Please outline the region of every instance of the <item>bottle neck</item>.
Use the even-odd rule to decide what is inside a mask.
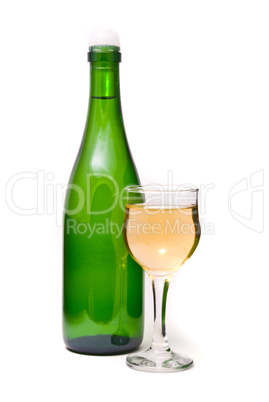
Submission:
[[[116,115],[120,116],[121,114],[120,92],[119,81],[119,63],[121,60],[121,54],[118,47],[114,46],[100,45],[92,46],[88,54],[88,60],[90,63],[90,86],[89,115],[92,115],[91,110],[96,115],[101,113],[106,119],[111,118]]]
[[[113,62],[92,62],[90,68],[90,99],[103,100],[108,100],[117,99],[120,103],[119,73],[119,63]]]

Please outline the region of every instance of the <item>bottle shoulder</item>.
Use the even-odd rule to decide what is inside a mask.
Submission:
[[[88,172],[98,171],[105,172],[109,172],[113,174],[126,169],[130,169],[134,163],[128,142],[125,132],[124,127],[119,128],[111,127],[109,124],[105,127],[101,127],[95,128],[86,126],[82,141],[74,166],[75,170],[79,169]]]
[[[100,179],[106,177],[113,181],[117,182],[120,188],[133,184],[139,184],[139,179],[137,171],[127,140],[123,142],[122,138],[115,138],[115,135],[109,137],[103,138],[103,134],[99,132],[97,141],[91,141],[83,140],[80,148],[70,176],[69,183],[79,185],[82,189],[86,186],[89,179],[92,186],[95,181],[97,185]]]
[[[139,180],[135,164],[132,157],[125,131],[123,121],[121,114],[110,114],[104,109],[102,114],[99,109],[99,113],[90,113],[87,117],[84,133],[79,151],[71,173],[66,199],[67,206],[77,204],[78,193],[82,193],[81,197],[87,198],[91,204],[93,195],[99,194],[99,204],[102,197],[108,202],[108,193],[114,197],[115,192],[120,192],[126,186],[134,184],[139,184]],[[75,191],[71,190],[71,185],[75,185]]]

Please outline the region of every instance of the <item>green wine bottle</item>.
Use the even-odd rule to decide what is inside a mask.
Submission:
[[[90,63],[90,99],[84,135],[71,175],[66,195],[64,219],[64,262],[63,285],[63,329],[64,341],[68,349],[79,353],[103,355],[126,353],[138,347],[142,343],[144,321],[143,312],[143,276],[142,269],[129,255],[122,236],[124,217],[124,186],[140,183],[125,134],[121,108],[119,81],[119,64],[121,57],[118,35],[111,31],[102,31],[94,34],[88,57]]]

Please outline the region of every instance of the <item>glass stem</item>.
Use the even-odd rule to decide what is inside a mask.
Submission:
[[[169,281],[167,278],[157,277],[151,278],[153,291],[154,313],[154,324],[153,337],[150,349],[151,349],[157,352],[162,352],[170,350],[166,333],[165,317],[167,294],[169,286]]]

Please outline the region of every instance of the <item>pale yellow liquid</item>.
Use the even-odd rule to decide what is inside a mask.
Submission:
[[[149,208],[142,204],[126,205],[125,216],[125,238],[130,252],[133,257],[142,267],[148,273],[157,276],[164,276],[172,274],[190,257],[196,248],[200,237],[200,229],[197,206],[192,206],[184,208]]]

